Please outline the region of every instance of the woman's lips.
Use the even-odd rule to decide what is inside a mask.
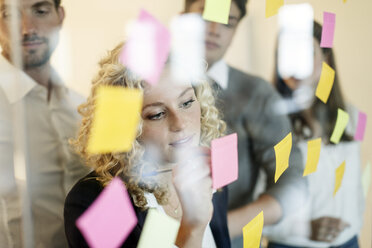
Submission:
[[[178,147],[182,147],[188,145],[193,139],[193,135],[189,135],[191,136],[188,136],[184,138],[177,140],[169,144],[169,145],[177,148]]]

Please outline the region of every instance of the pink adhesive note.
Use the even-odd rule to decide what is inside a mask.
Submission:
[[[110,248],[119,247],[125,240],[137,223],[137,218],[126,189],[120,178],[114,178],[111,182],[101,193],[88,209],[82,214],[76,222],[76,225],[80,230],[90,247],[101,247]]]
[[[335,28],[336,14],[327,12],[324,12],[323,15],[323,25],[321,42],[320,47],[325,48],[332,48],[333,46],[333,42],[334,38]]]
[[[120,56],[120,62],[149,83],[153,85],[157,83],[160,77],[170,51],[171,41],[171,35],[167,28],[149,13],[142,9],[138,18],[131,31]]]
[[[238,178],[238,153],[237,134],[236,133],[217,139],[213,140],[211,143],[211,170],[213,189],[217,189],[222,187],[234,181]]]
[[[355,140],[362,141],[364,139],[365,127],[366,129],[367,115],[365,113],[361,112],[359,112],[359,116],[358,120],[357,129],[354,138]]]

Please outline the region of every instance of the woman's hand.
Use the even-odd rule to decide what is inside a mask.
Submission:
[[[207,148],[199,148],[186,151],[182,150],[177,160],[177,165],[173,170],[173,182],[182,208],[183,214],[181,222],[180,230],[178,235],[176,244],[181,247],[201,247],[201,244],[205,229],[212,217],[213,212],[212,195],[212,180],[210,176],[210,150]]]
[[[345,222],[338,218],[329,217],[325,216],[327,217],[322,217],[311,221],[311,228],[312,230],[311,239],[315,241],[329,242],[330,243],[334,241],[345,228],[349,227],[349,224]]]

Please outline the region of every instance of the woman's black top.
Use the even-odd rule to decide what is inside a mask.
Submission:
[[[80,231],[75,224],[76,221],[93,202],[99,195],[102,191],[103,187],[100,182],[96,180],[97,175],[93,172],[78,181],[69,193],[66,198],[64,209],[64,217],[65,231],[69,246],[69,247],[76,248],[89,247]],[[217,247],[226,248],[231,247],[227,224],[227,189],[226,187],[221,190],[214,193],[213,198],[214,211],[210,226]],[[124,242],[121,247],[136,247],[140,237],[144,224],[147,213],[147,211],[142,211],[133,205],[138,220],[137,224]]]

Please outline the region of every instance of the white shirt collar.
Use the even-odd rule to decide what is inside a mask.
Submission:
[[[4,57],[0,54],[0,88],[2,88],[10,104],[12,104],[20,100],[24,97],[34,88],[39,86],[42,87],[33,79],[23,71],[17,68],[13,65]],[[52,68],[51,76],[51,80],[54,88],[57,92],[58,96],[61,97],[68,91],[56,71]]]
[[[209,70],[207,71],[207,75],[217,83],[218,83],[221,88],[226,89],[228,86],[229,67],[223,59],[221,59],[213,64]]]
[[[21,70],[12,65],[6,58],[0,55],[0,86],[3,90],[9,102],[12,104],[20,100],[32,90],[37,84],[34,80]]]

